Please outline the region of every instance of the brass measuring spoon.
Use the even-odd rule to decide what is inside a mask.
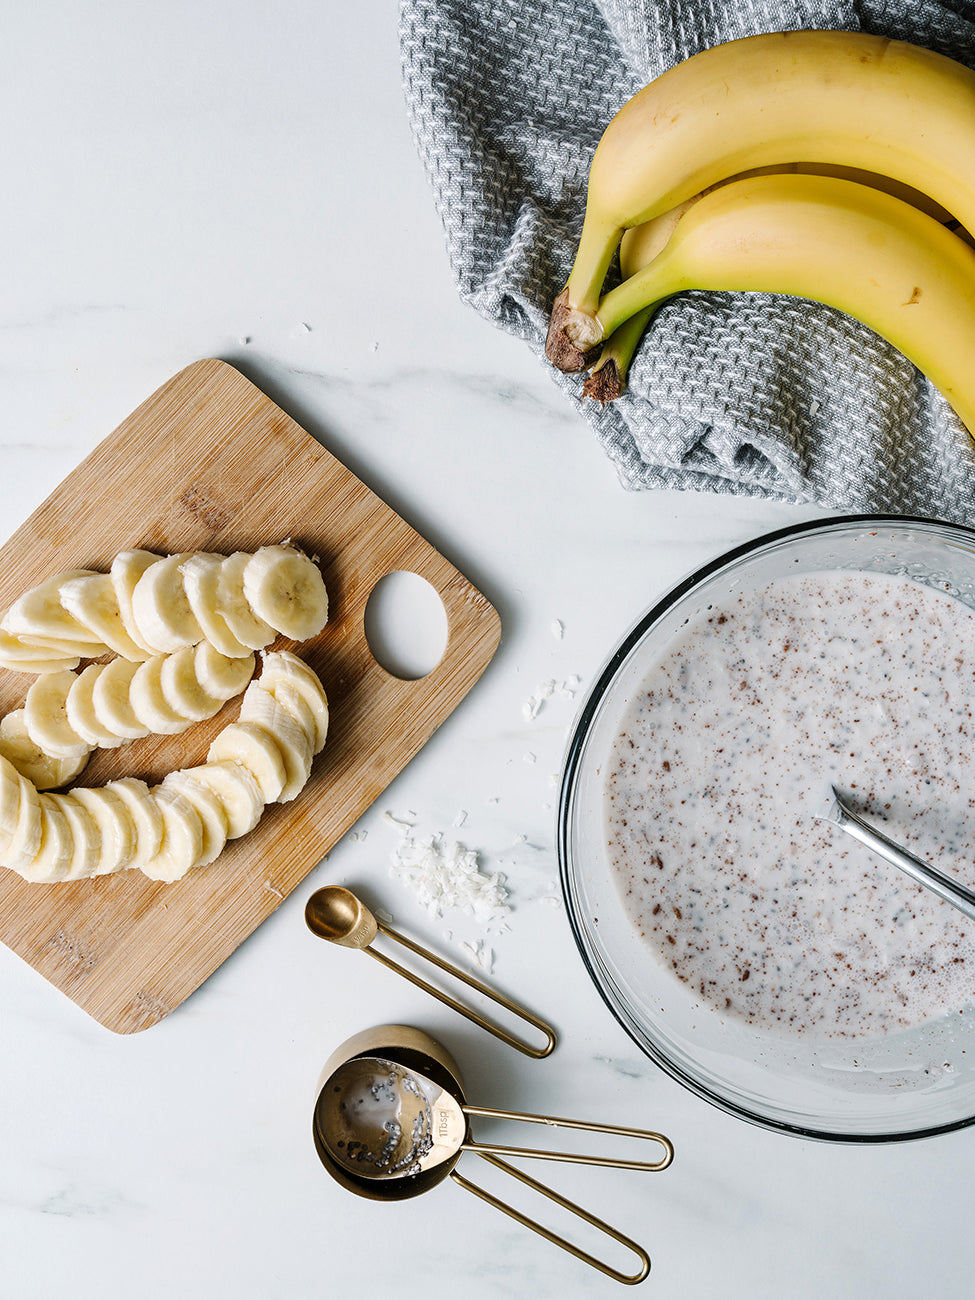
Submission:
[[[646,1279],[652,1263],[643,1247],[603,1220],[506,1161],[496,1153],[660,1171],[670,1164],[674,1150],[667,1137],[647,1131],[491,1110],[467,1105],[460,1070],[448,1050],[425,1032],[410,1026],[384,1025],[357,1034],[334,1051],[321,1073],[312,1126],[317,1155],[329,1175],[349,1192],[367,1199],[393,1201],[408,1199],[433,1189],[448,1177],[472,1194],[577,1258],[619,1282],[632,1285]],[[661,1144],[664,1153],[658,1161],[635,1162],[484,1145],[470,1140],[468,1114],[502,1117],[651,1139]],[[639,1262],[638,1270],[629,1274],[571,1242],[457,1172],[455,1167],[463,1152],[469,1151],[630,1250]],[[396,1172],[379,1167],[384,1164],[401,1166]],[[441,1107],[446,1113],[441,1133]],[[367,1158],[378,1150],[379,1160]]]
[[[556,1044],[556,1035],[547,1023],[478,980],[384,924],[349,890],[340,886],[324,886],[311,895],[305,907],[305,923],[316,936],[342,946],[363,951],[510,1046],[537,1060],[549,1056]],[[540,1031],[544,1039],[543,1046],[535,1047],[491,1022],[370,946],[379,933],[412,951]]]

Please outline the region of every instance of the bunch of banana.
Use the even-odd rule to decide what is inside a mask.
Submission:
[[[320,681],[311,668],[290,651],[265,654],[260,678],[244,690],[240,719],[224,728],[213,741],[204,764],[171,773],[154,788],[130,776],[97,788],[75,788],[66,793],[39,788],[8,756],[0,738],[0,863],[32,882],[46,883],[79,880],[133,867],[156,881],[173,881],[216,859],[227,842],[255,828],[267,803],[292,800],[308,780],[312,759],[324,745],[328,723],[327,700]]]
[[[142,550],[123,551],[115,559],[108,574],[79,568],[55,574],[20,597],[0,619],[0,667],[36,674],[73,670],[84,659],[94,659],[110,652],[136,664],[206,642],[229,658],[243,658],[268,645],[280,634],[300,642],[321,630],[327,620],[327,596],[321,573],[313,560],[291,545],[281,544],[225,556],[198,551],[165,556]]]
[[[955,61],[911,44],[843,31],[801,31],[753,36],[708,49],[671,69],[634,96],[608,125],[593,157],[584,225],[570,277],[553,308],[545,352],[556,367],[569,373],[589,368],[609,333],[641,312],[646,320],[667,296],[691,288],[787,293],[824,302],[860,319],[906,353],[939,387],[970,429],[975,429],[975,376],[967,359],[975,342],[975,252],[938,220],[942,208],[967,230],[975,230],[975,73]],[[603,282],[625,231],[673,213],[650,264],[602,298]],[[840,176],[796,172],[795,163],[821,164],[823,170],[858,169]],[[771,175],[742,177],[741,172],[773,168]],[[937,205],[922,212],[918,194]],[[888,179],[871,184],[857,172]],[[909,188],[887,194],[892,181]]]

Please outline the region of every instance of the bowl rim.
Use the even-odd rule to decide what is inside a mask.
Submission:
[[[557,809],[556,845],[563,899],[573,937],[591,981],[614,1018],[644,1055],[681,1086],[721,1111],[768,1131],[830,1143],[870,1146],[929,1138],[975,1126],[975,1114],[940,1124],[876,1134],[858,1134],[776,1120],[725,1098],[682,1070],[646,1034],[640,1036],[610,998],[590,958],[573,899],[569,875],[572,797],[592,720],[623,663],[641,638],[675,603],[715,573],[767,547],[802,536],[858,525],[934,527],[959,532],[975,546],[975,528],[926,516],[866,513],[829,516],[772,530],[726,550],[680,579],[646,610],[626,632],[596,674],[573,723],[564,753]]]

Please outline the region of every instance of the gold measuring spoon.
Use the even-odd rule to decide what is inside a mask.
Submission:
[[[409,1026],[385,1025],[357,1034],[333,1052],[322,1071],[312,1124],[316,1151],[323,1166],[333,1179],[353,1194],[373,1200],[398,1201],[424,1193],[449,1178],[466,1190],[580,1260],[623,1284],[642,1282],[650,1271],[650,1258],[642,1246],[586,1210],[497,1156],[494,1152],[657,1170],[665,1169],[674,1155],[671,1143],[661,1135],[644,1131],[525,1115],[509,1116],[534,1122],[656,1139],[664,1149],[659,1161],[640,1163],[487,1146],[470,1142],[466,1113],[508,1117],[509,1113],[467,1106],[460,1071],[449,1051],[423,1031]],[[549,1229],[457,1172],[456,1165],[465,1149],[614,1240],[636,1256],[640,1267],[629,1275]],[[367,1159],[368,1152],[388,1148],[388,1163],[404,1162],[401,1170],[391,1175],[377,1169],[379,1161]],[[448,1134],[440,1134],[440,1105],[447,1111]],[[434,1142],[420,1155],[429,1135]],[[395,1132],[398,1124],[406,1136]]]
[[[462,1150],[636,1170],[659,1171],[670,1165],[674,1153],[670,1141],[657,1132],[466,1105],[452,1092],[415,1070],[386,1057],[367,1055],[347,1060],[328,1079],[320,1119],[321,1136],[330,1154],[345,1170],[365,1178],[400,1178],[423,1172],[451,1159]],[[470,1134],[470,1116],[481,1116],[632,1137],[656,1142],[664,1149],[661,1158],[645,1161],[574,1154],[475,1142]]]
[[[363,951],[504,1042],[531,1057],[538,1059],[548,1056],[556,1045],[556,1036],[551,1027],[542,1020],[478,980],[384,924],[349,890],[340,886],[326,886],[313,893],[306,904],[305,918],[308,928],[317,936],[339,945]],[[375,949],[371,945],[379,933],[412,951],[540,1031],[544,1039],[543,1046],[535,1047],[491,1022]]]

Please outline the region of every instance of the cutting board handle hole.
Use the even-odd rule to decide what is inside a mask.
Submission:
[[[447,645],[448,623],[446,612],[440,596],[428,581],[416,573],[400,570],[385,575],[372,588],[364,611],[364,632],[369,649],[381,667],[398,679],[411,681],[426,677],[440,662]]]

